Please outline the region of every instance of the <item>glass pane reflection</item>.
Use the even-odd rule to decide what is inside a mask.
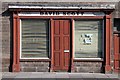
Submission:
[[[93,58],[102,57],[102,38],[103,24],[102,25],[103,21],[101,20],[76,20],[75,23],[75,58]]]
[[[21,22],[21,57],[24,58],[35,58],[44,57],[48,57],[49,49],[49,28],[48,24],[49,26],[48,20],[32,19],[22,19]]]

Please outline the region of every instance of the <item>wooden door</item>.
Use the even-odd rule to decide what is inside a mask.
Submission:
[[[53,70],[56,71],[68,71],[70,66],[70,21],[68,20],[53,20],[53,24],[52,29],[53,27],[52,35],[53,33],[53,40],[52,38],[53,42],[53,50],[52,48],[53,52]]]

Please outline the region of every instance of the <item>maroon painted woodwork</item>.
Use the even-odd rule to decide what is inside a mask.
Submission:
[[[105,72],[107,72],[111,71],[110,61],[110,57],[111,49],[110,51],[111,47],[111,16],[110,15],[106,15],[106,21],[105,25],[106,23],[105,29],[106,27],[105,31],[106,29],[105,33],[106,31],[106,39],[105,44],[106,42],[105,47],[105,49],[106,53],[105,51],[106,55],[105,53],[105,60],[106,58],[105,62],[106,60],[105,65]]]
[[[74,32],[72,31],[72,37],[71,35],[72,39],[72,42],[71,40],[72,44],[72,48],[71,61],[71,72],[75,71],[74,70],[74,65],[73,67],[74,63],[73,64],[74,60],[73,62],[74,58]],[[71,19],[72,25],[72,30],[75,30],[74,29],[74,19]]]
[[[46,19],[50,19],[50,29],[51,35],[50,33],[51,43],[51,59],[47,60],[51,62],[51,66],[50,70],[52,71],[59,70],[63,70],[68,71],[70,67],[71,70],[75,69],[72,67],[74,67],[73,62],[75,61],[74,58],[74,50],[73,52],[74,44],[74,33],[69,31],[71,26],[72,32],[74,29],[74,19],[103,19],[104,16],[18,16],[17,13],[13,13],[13,62],[12,69],[13,72],[17,72],[20,71],[20,61],[24,61],[25,60],[20,60],[20,26],[19,19],[24,18],[37,18]],[[109,71],[111,70],[110,61],[110,56],[111,50],[110,52],[111,44],[111,26],[111,19],[110,15],[106,15],[105,20],[106,20],[105,25],[106,30],[105,33],[105,62],[106,60],[104,67],[105,65],[105,71]],[[115,55],[115,70],[118,70],[118,65],[119,67],[118,61],[119,57],[117,56],[120,56],[116,51],[120,50],[118,49],[118,45],[114,45]],[[40,60],[32,60],[34,61],[48,61],[44,59],[38,59]],[[64,20],[66,19],[71,19],[72,21],[71,20],[72,25],[70,26],[70,20]],[[120,44],[116,42],[116,36],[115,38],[115,44]],[[64,52],[64,50],[69,50],[69,52]],[[62,20],[56,20],[60,18]],[[71,43],[70,45],[70,40],[72,40]],[[25,61],[30,61],[28,60],[26,59]],[[71,51],[70,49],[71,46]],[[71,33],[71,35],[69,34]],[[71,55],[71,59],[70,57]]]
[[[14,21],[13,26],[13,60],[12,71],[15,72],[19,72],[20,70],[20,63],[19,59],[20,55],[19,57],[20,53],[20,31],[19,27],[20,23],[19,21],[20,21],[16,13],[15,15],[13,12],[13,23]]]
[[[53,64],[54,66],[53,60],[54,62],[53,57],[54,59],[53,52],[53,44],[52,43],[54,43],[53,40],[54,39],[53,32],[53,27],[52,29],[53,25],[53,21],[54,23],[53,19],[50,19],[50,21],[51,25],[50,23],[51,28],[50,26],[51,34],[51,39],[50,37],[51,41],[51,62],[50,72],[54,71],[53,70]]]
[[[53,31],[52,30],[53,38],[52,36],[53,40],[53,44],[52,42],[53,46],[52,48],[53,52],[53,70],[64,70],[68,71],[69,70],[70,62],[70,21],[68,20],[53,20],[53,27],[52,25]],[[65,52],[66,49],[68,52]]]
[[[116,73],[120,72],[120,38],[119,34],[114,34],[114,72],[118,72]]]

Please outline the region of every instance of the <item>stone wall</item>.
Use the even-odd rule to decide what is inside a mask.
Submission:
[[[2,2],[2,14],[1,12],[2,18],[2,36],[1,34],[2,40],[2,70],[3,72],[7,72],[11,71],[11,67],[13,59],[13,35],[12,37],[13,33],[13,28],[12,13],[8,11],[8,4],[15,4],[13,3],[20,4],[38,4],[40,4],[36,2],[36,3],[35,2],[33,3],[32,2],[26,3],[22,2],[24,3],[17,2],[17,3],[13,1],[14,2]],[[102,68],[102,63],[98,62],[74,62],[74,72],[93,72],[97,73],[101,72]],[[49,64],[50,66],[49,62],[20,62],[21,70],[23,72],[29,72],[27,71],[31,72],[30,71],[34,72],[38,71],[36,72],[45,72],[49,71]],[[117,3],[116,5],[116,9],[113,14],[113,19],[116,18],[120,18],[120,3]],[[113,53],[111,53],[112,58],[111,59],[113,58]],[[101,2],[100,4],[102,4]],[[111,61],[113,61],[112,59]]]
[[[113,13],[113,15],[112,13],[113,18],[120,18],[120,2],[119,2],[117,3],[116,4],[116,8]]]
[[[120,0],[0,0],[3,2],[118,2]]]
[[[2,3],[0,1],[0,64],[2,64]],[[2,73],[2,65],[0,65],[0,70]],[[1,74],[0,76],[1,78]]]
[[[10,66],[13,52],[12,51],[12,30],[11,32],[12,28],[12,20],[11,16],[12,18],[10,11],[9,13],[7,4],[2,3],[2,71],[8,72],[9,70],[10,72]]]
[[[103,72],[103,69],[102,62],[74,62],[74,68],[73,72],[87,73],[99,73]]]
[[[20,62],[20,68],[21,72],[49,72],[49,68],[50,70],[49,65],[50,65],[49,62]]]

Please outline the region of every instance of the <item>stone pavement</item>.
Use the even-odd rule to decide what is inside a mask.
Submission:
[[[72,73],[58,72],[60,73],[54,72],[19,72],[15,73],[7,72],[3,72],[2,75],[2,80],[120,80],[120,77],[119,79],[117,74],[108,74],[94,73]]]

